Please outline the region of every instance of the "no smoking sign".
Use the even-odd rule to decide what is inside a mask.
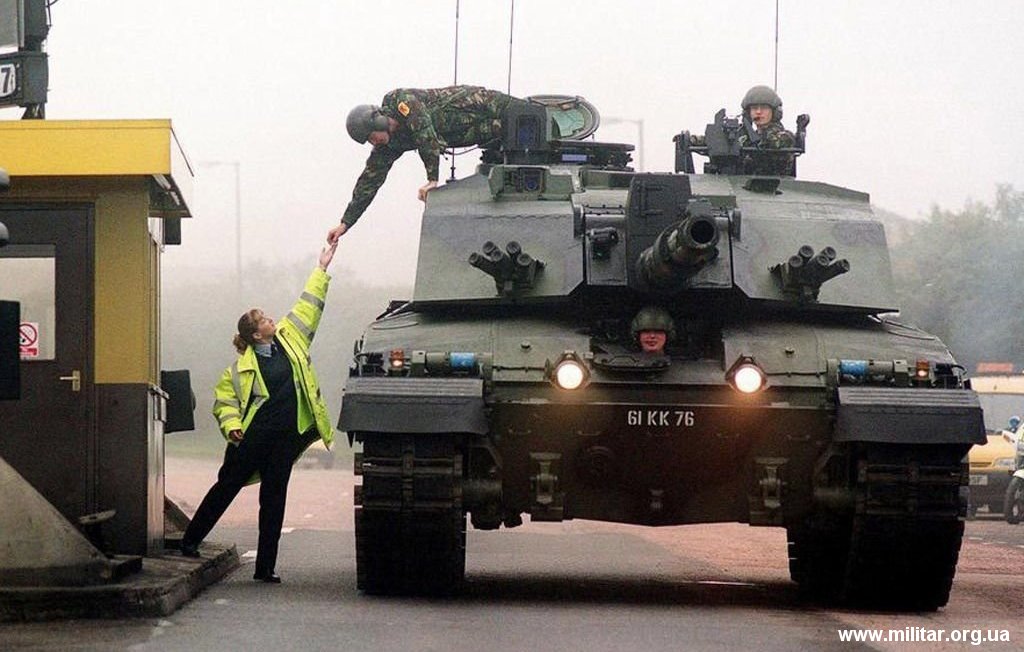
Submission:
[[[39,355],[39,324],[35,322],[21,322],[19,328],[19,347],[20,357],[23,359],[37,358]]]

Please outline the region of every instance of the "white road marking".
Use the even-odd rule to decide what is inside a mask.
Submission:
[[[288,527],[286,528],[282,528],[281,532],[283,533],[281,534],[287,534],[293,532],[295,528],[293,527]]]
[[[250,550],[243,553],[242,558],[255,558],[257,555],[257,551],[255,550]]]

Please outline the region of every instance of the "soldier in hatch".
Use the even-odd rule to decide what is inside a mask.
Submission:
[[[743,147],[753,146],[767,150],[785,149],[795,147],[795,135],[781,125],[782,112],[782,100],[772,88],[762,85],[757,85],[748,90],[741,103],[744,118],[749,120],[756,129],[757,142],[751,143],[748,135],[745,130],[740,132],[739,141]],[[749,174],[790,175],[793,167],[793,153],[780,153],[757,157],[748,157],[744,166]]]
[[[753,140],[744,128],[740,130],[738,139],[741,147],[756,147],[763,150],[775,150],[795,147],[796,141],[794,134],[783,127],[781,123],[782,113],[782,100],[772,88],[759,84],[749,89],[741,101],[744,122],[749,124],[755,131]],[[794,154],[787,152],[757,155],[745,155],[743,162],[743,171],[748,174],[782,176],[793,174]],[[706,144],[704,134],[694,134],[689,138],[692,145],[702,146]]]
[[[452,86],[438,89],[396,89],[385,95],[381,105],[358,105],[347,116],[346,127],[350,136],[359,143],[371,142],[373,149],[357,182],[340,224],[328,232],[328,243],[334,243],[356,222],[372,201],[395,161],[406,151],[417,150],[425,166],[427,183],[418,190],[418,198],[425,202],[427,193],[436,188],[439,175],[439,160],[442,150],[449,147],[486,146],[501,137],[501,117],[510,103],[523,101],[502,93],[477,86]]]
[[[656,306],[646,306],[637,313],[631,323],[631,335],[645,354],[652,354],[663,355],[666,344],[672,342],[676,339],[676,330],[674,321],[669,313],[663,308]]]

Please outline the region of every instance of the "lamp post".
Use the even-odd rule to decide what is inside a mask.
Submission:
[[[241,306],[242,300],[242,232],[241,209],[240,178],[240,161],[201,161],[196,164],[201,167],[230,167],[234,169],[235,240],[236,286],[236,297]]]
[[[644,137],[644,121],[642,118],[638,119],[625,118],[610,116],[602,116],[600,121],[604,124],[632,124],[636,126],[637,132],[637,144],[636,148],[637,154],[637,171],[644,172],[644,164],[643,159],[644,145],[643,141]]]

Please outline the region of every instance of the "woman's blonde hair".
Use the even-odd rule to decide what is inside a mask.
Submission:
[[[233,336],[233,344],[239,354],[244,353],[247,347],[255,344],[253,336],[258,330],[260,321],[263,316],[263,311],[258,308],[252,308],[241,315],[238,321],[237,328],[238,332]]]

